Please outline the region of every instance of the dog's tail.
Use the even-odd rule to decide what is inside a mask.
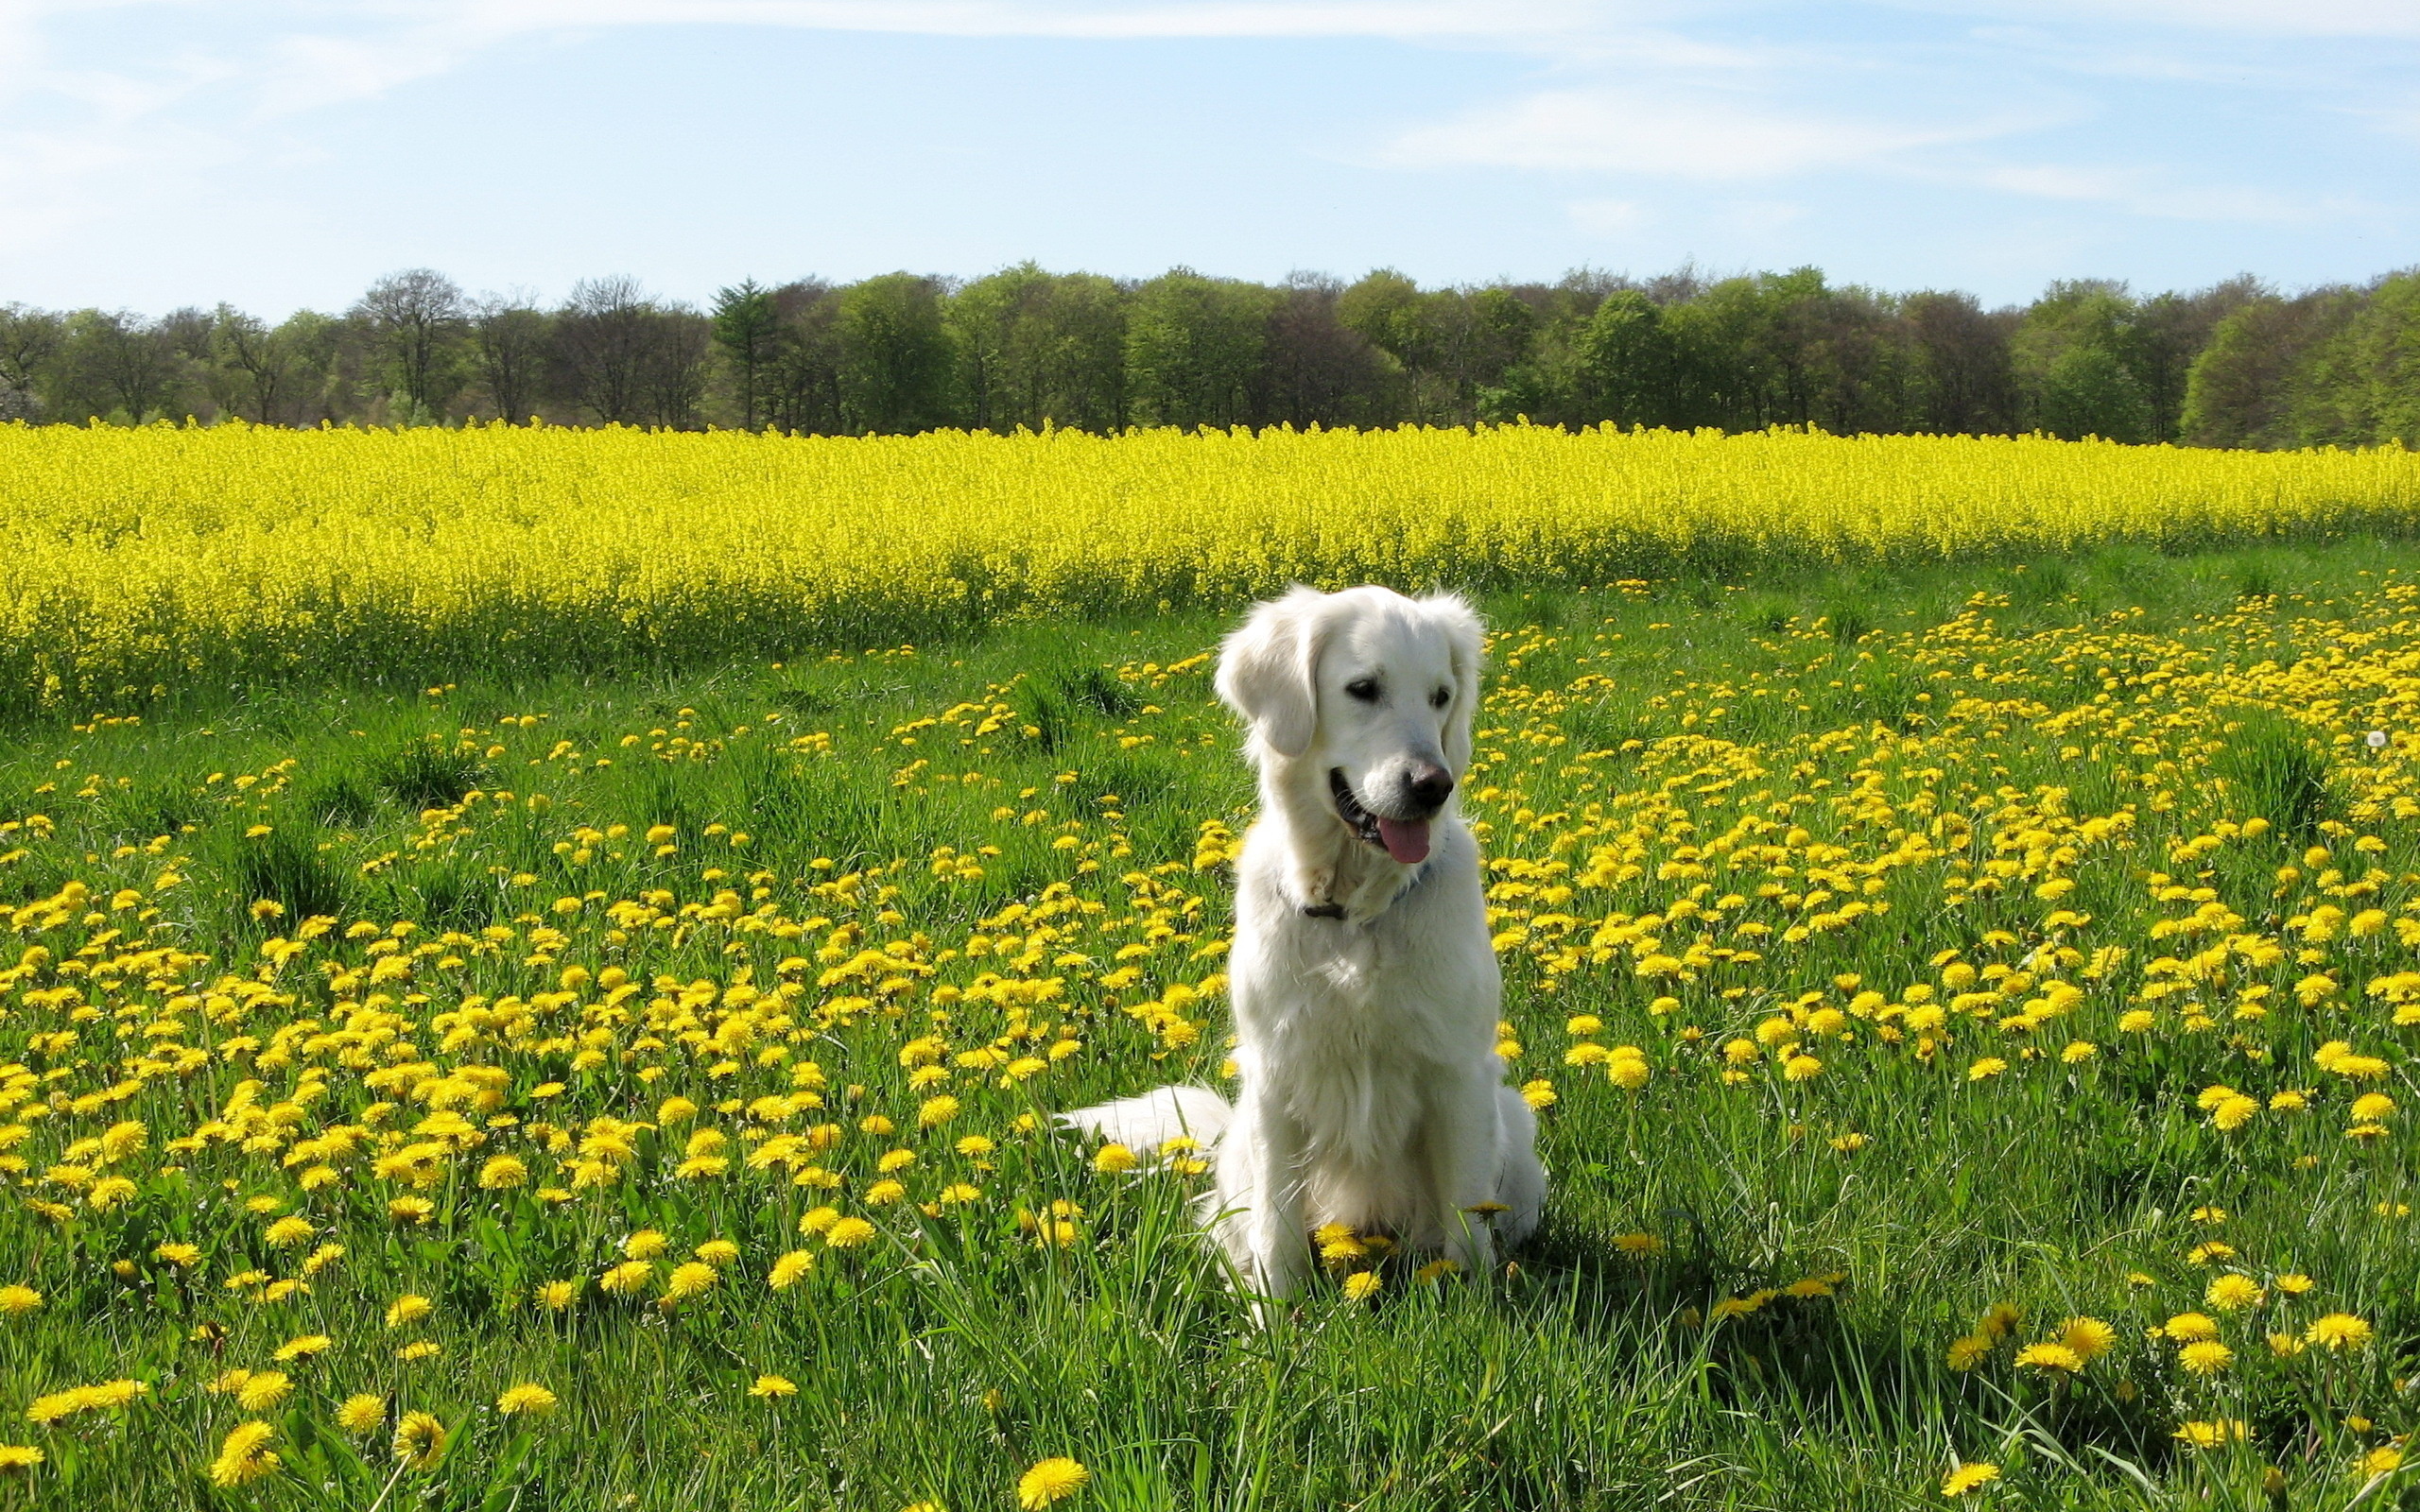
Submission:
[[[1148,1093],[1060,1114],[1062,1125],[1085,1129],[1148,1157],[1171,1139],[1188,1136],[1206,1148],[1215,1143],[1230,1123],[1234,1110],[1228,1102],[1207,1088],[1180,1085],[1159,1088]]]

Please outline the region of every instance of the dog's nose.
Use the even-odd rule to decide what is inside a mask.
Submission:
[[[1454,782],[1450,772],[1439,765],[1425,763],[1413,766],[1407,787],[1408,794],[1418,804],[1432,810],[1442,805],[1453,790]]]

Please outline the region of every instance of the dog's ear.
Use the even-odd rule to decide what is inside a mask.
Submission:
[[[1222,645],[1215,680],[1216,692],[1249,726],[1258,740],[1282,757],[1297,758],[1309,749],[1317,726],[1316,669],[1323,635],[1323,617],[1318,610],[1327,595],[1298,586],[1281,598],[1260,604]]]
[[[1464,599],[1456,594],[1435,594],[1423,599],[1422,606],[1431,619],[1446,635],[1456,689],[1453,715],[1443,736],[1446,765],[1459,778],[1471,761],[1473,723],[1479,698],[1485,640],[1483,622]]]

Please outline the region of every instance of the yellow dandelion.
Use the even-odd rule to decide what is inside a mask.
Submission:
[[[1374,1296],[1381,1290],[1383,1283],[1381,1279],[1374,1271],[1360,1271],[1347,1278],[1342,1284],[1341,1290],[1348,1300],[1358,1302],[1366,1300]]]
[[[776,1400],[795,1396],[799,1389],[793,1381],[776,1374],[760,1374],[749,1390],[749,1395],[758,1399]]]
[[[1044,1459],[1028,1469],[1020,1478],[1017,1487],[1018,1506],[1026,1512],[1037,1512],[1076,1494],[1091,1477],[1085,1468],[1072,1458],[1058,1456]]]
[[[2015,1355],[2014,1364],[2021,1367],[2030,1367],[2052,1374],[2072,1374],[2082,1370],[2085,1363],[2076,1350],[2063,1344],[2040,1343],[2025,1347]]]
[[[229,1432],[208,1470],[213,1484],[225,1488],[244,1485],[277,1470],[282,1459],[268,1447],[276,1437],[276,1430],[267,1422],[255,1420],[243,1423]]]
[[[2091,1315],[2067,1318],[2061,1326],[2054,1341],[2075,1353],[2081,1361],[2088,1363],[2105,1353],[2115,1345],[2116,1330],[2107,1323]]]
[[[2250,1436],[2248,1425],[2243,1419],[2219,1419],[2215,1420],[2189,1420],[2180,1425],[2171,1435],[2191,1449],[2204,1450],[2218,1448],[2228,1442],[2246,1439]]]
[[[828,1247],[836,1249],[846,1249],[859,1246],[873,1239],[878,1231],[873,1224],[864,1218],[853,1216],[838,1220],[824,1231],[824,1240]]]
[[[559,1401],[557,1395],[543,1385],[534,1383],[521,1383],[509,1388],[500,1395],[496,1403],[498,1412],[505,1416],[543,1417],[554,1410]]]
[[[427,1297],[418,1294],[406,1293],[395,1299],[385,1311],[385,1325],[390,1329],[400,1328],[424,1319],[433,1314],[433,1304]]]
[[[807,1250],[792,1250],[776,1259],[768,1276],[769,1286],[777,1291],[786,1290],[805,1275],[814,1265],[814,1256]]]
[[[2000,1469],[1992,1462],[1963,1462],[1945,1476],[1941,1486],[1942,1495],[1949,1497],[1963,1496],[1974,1492],[2001,1476]]]
[[[661,1300],[666,1306],[675,1305],[701,1295],[713,1287],[718,1280],[717,1274],[710,1265],[691,1261],[677,1266],[668,1276]]]
[[[12,1284],[0,1288],[0,1314],[14,1316],[36,1311],[43,1305],[43,1295],[33,1288],[20,1284]]]
[[[292,1392],[293,1387],[291,1378],[282,1371],[261,1371],[251,1374],[235,1391],[236,1400],[245,1410],[255,1412],[267,1411],[284,1401]]]
[[[2219,1332],[2218,1324],[2206,1314],[2192,1312],[2172,1315],[2163,1327],[2167,1336],[2180,1343],[2187,1343],[2217,1338]]]
[[[392,1453],[406,1468],[423,1470],[432,1468],[441,1456],[448,1436],[443,1424],[431,1414],[415,1411],[405,1415],[398,1423],[392,1441]]]
[[[2339,1312],[2327,1314],[2314,1321],[2306,1332],[2305,1338],[2309,1343],[2322,1346],[2333,1351],[2360,1349],[2371,1339],[2374,1331],[2369,1323],[2359,1316]]]
[[[45,1462],[47,1456],[39,1447],[0,1444],[0,1475],[24,1475]]]
[[[2193,1374],[2206,1376],[2222,1373],[2230,1367],[2234,1361],[2233,1351],[2223,1344],[2211,1339],[2187,1344],[2180,1352],[2179,1361],[2183,1367]]]
[[[383,1397],[368,1393],[359,1393],[348,1397],[337,1409],[336,1418],[339,1427],[346,1433],[358,1436],[372,1433],[384,1423],[387,1412],[387,1402]]]

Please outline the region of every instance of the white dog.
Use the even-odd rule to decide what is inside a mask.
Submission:
[[[1537,1227],[1545,1193],[1532,1116],[1495,1053],[1501,984],[1487,928],[1478,851],[1452,797],[1470,757],[1482,651],[1482,626],[1464,601],[1365,587],[1327,595],[1303,587],[1258,608],[1222,647],[1216,689],[1249,726],[1248,755],[1258,771],[1261,811],[1240,852],[1230,977],[1241,1082],[1233,1107],[1204,1088],[1176,1087],[1066,1115],[1067,1121],[1149,1153],[1181,1133],[1216,1145],[1216,1188],[1203,1199],[1217,1238],[1243,1280],[1272,1299],[1296,1296],[1315,1264],[1307,1234],[1330,1222],[1451,1257],[1475,1278],[1492,1270],[1494,1240],[1516,1244]]]

